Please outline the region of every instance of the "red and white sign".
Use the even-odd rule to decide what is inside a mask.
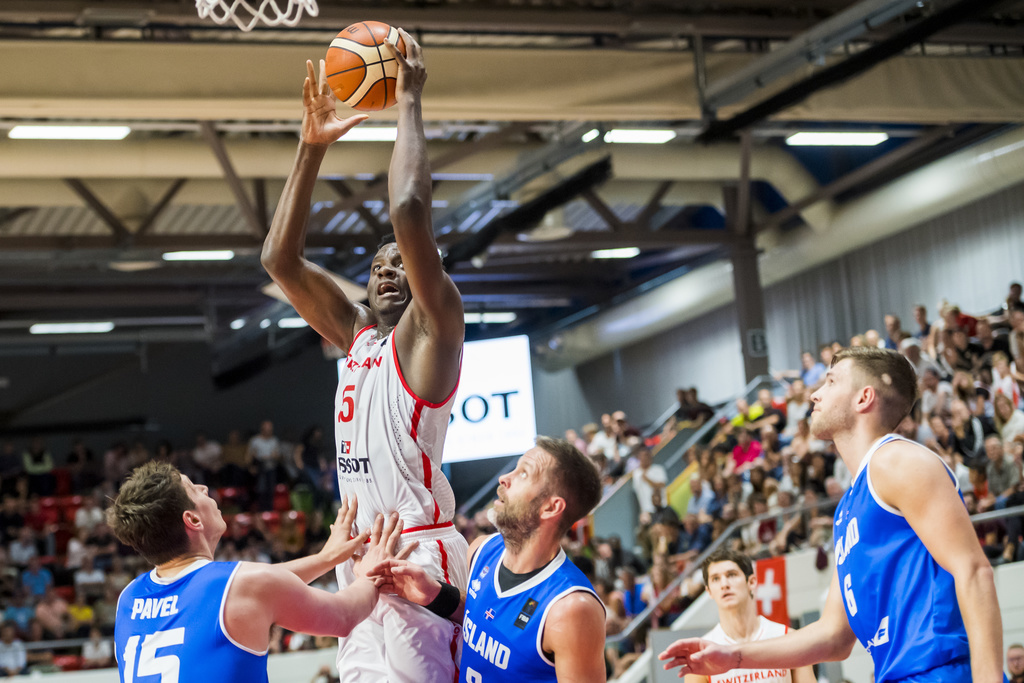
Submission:
[[[757,585],[755,591],[755,597],[758,613],[770,620],[785,625],[790,623],[787,604],[786,577],[786,565],[784,557],[777,557],[757,561],[755,568],[757,579]]]

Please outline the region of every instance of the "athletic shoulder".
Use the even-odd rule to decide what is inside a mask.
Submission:
[[[886,503],[899,509],[898,501],[916,489],[939,491],[948,486],[950,493],[955,495],[955,484],[947,467],[936,453],[919,444],[901,439],[895,439],[880,446],[871,458],[868,473],[873,487]],[[908,487],[904,484],[908,481],[915,481],[915,487]]]

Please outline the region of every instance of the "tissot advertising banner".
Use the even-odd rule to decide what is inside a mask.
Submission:
[[[460,384],[455,400],[445,446],[444,463],[491,457],[520,454],[531,448],[537,435],[528,337],[519,336],[465,343]]]

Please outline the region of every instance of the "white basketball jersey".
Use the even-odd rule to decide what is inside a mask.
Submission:
[[[755,681],[759,683],[792,683],[792,674],[790,669],[764,669],[758,670],[734,669],[722,674],[709,676],[710,683],[751,683]],[[765,640],[785,635],[789,631],[787,626],[771,621],[763,616],[758,616],[760,627],[758,631],[750,640],[754,641]],[[702,638],[718,644],[736,644],[734,640],[725,633],[719,623],[715,628]]]
[[[361,530],[369,529],[376,515],[398,511],[407,530],[449,522],[454,517],[455,499],[449,483],[440,470],[444,442],[455,393],[455,388],[443,403],[433,404],[418,397],[407,387],[399,365],[393,331],[381,340],[377,338],[375,326],[367,326],[355,335],[347,357],[341,360],[334,416],[339,486],[342,495],[358,497],[357,527]]]

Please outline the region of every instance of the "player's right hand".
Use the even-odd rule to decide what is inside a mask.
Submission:
[[[414,38],[403,29],[397,28],[399,33],[405,45],[406,51],[405,55],[393,44],[387,41],[384,42],[384,47],[395,58],[399,65],[398,75],[396,81],[396,98],[401,99],[405,94],[421,95],[427,74],[422,55],[422,48]]]
[[[731,647],[716,644],[709,641],[697,638],[677,640],[658,656],[659,660],[667,661],[663,669],[668,670],[679,667],[679,678],[689,674],[704,676],[710,676],[720,674],[730,670],[738,665],[737,654]]]
[[[427,574],[421,566],[403,560],[393,559],[379,565],[375,572],[375,576],[379,576],[384,580],[379,588],[381,593],[392,594],[416,604],[425,606],[431,603],[439,594],[441,586],[437,581]]]
[[[336,111],[336,97],[327,82],[325,60],[319,60],[319,76],[315,73],[313,63],[306,60],[307,75],[303,85],[303,102],[304,108],[300,132],[300,137],[303,142],[314,145],[328,145],[338,140],[352,128],[370,117],[360,114],[344,119],[339,118]]]

